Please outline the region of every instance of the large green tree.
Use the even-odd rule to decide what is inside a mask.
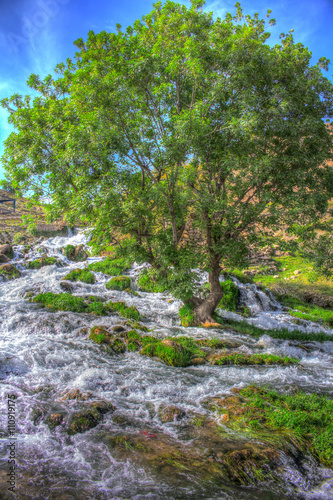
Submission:
[[[7,141],[3,161],[13,185],[37,197],[48,196],[50,216],[56,217],[64,212],[68,221],[81,220],[93,225],[97,236],[105,241],[125,235],[129,237],[128,245],[135,258],[148,261],[163,275],[167,275],[175,294],[193,306],[197,323],[213,322],[212,315],[222,296],[219,280],[222,266],[238,263],[245,257],[250,246],[259,245],[283,225],[308,224],[326,211],[333,192],[333,173],[327,162],[332,156],[332,138],[323,120],[333,116],[333,85],[321,74],[330,62],[322,58],[316,65],[310,66],[311,52],[301,44],[294,42],[292,32],[281,36],[281,43],[272,47],[266,43],[269,37],[266,24],[274,24],[274,20],[261,20],[258,15],[244,17],[239,3],[234,16],[228,13],[222,21],[202,11],[203,1],[193,0],[190,8],[169,1],[155,4],[152,12],[123,31],[119,25],[116,33],[89,33],[88,39],[75,41],[78,50],[75,59],[57,67],[58,77],[41,80],[33,74],[28,83],[40,96],[31,101],[16,95],[2,102],[11,112],[10,120],[16,128]],[[197,266],[209,272],[210,294],[204,299],[198,297],[191,269]]]

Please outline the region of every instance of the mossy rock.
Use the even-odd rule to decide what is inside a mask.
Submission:
[[[36,260],[27,262],[27,266],[26,264],[27,269],[40,269],[43,267],[53,265],[55,264],[62,267],[63,263],[61,261],[54,257],[41,257],[37,259]]]
[[[9,257],[5,256],[7,255],[1,254],[0,255],[0,264],[5,264],[10,262],[10,261]]]
[[[277,355],[267,354],[245,354],[237,352],[233,352],[229,353],[223,351],[216,353],[212,354],[207,357],[208,362],[213,365],[278,365],[287,366],[299,363],[299,362],[296,358],[282,357]]]
[[[99,326],[94,326],[96,327],[91,328],[90,332],[89,339],[99,344],[106,343],[110,342],[111,337],[110,333],[105,329],[104,328]]]
[[[79,412],[74,413],[71,417],[69,425],[68,432],[71,435],[78,433],[83,433],[97,426],[103,419],[103,415],[116,409],[111,403],[107,403],[103,401],[98,401],[91,403],[83,410]]]
[[[119,276],[130,267],[129,263],[124,257],[115,258],[108,257],[102,261],[94,262],[88,265],[88,269],[95,272],[100,272],[107,275],[114,276]]]
[[[66,247],[62,248],[62,252],[67,258],[67,259],[75,262],[79,262],[86,261],[88,257],[88,253],[84,250],[84,246],[82,245],[73,246],[75,245],[67,245]]]
[[[21,276],[21,272],[13,265],[8,263],[0,266],[0,276],[2,275],[8,280],[12,280],[20,277]]]
[[[161,405],[158,411],[158,415],[160,419],[163,423],[173,422],[174,421],[178,421],[185,417],[186,413],[185,411],[178,407],[174,405]]]
[[[74,269],[63,278],[65,280],[75,282],[80,281],[89,284],[94,284],[96,281],[94,274],[86,269]]]
[[[64,415],[60,413],[53,413],[47,416],[46,423],[48,426],[50,430],[52,430],[56,427],[62,424],[64,420]]]
[[[114,290],[123,291],[129,288],[130,288],[131,282],[131,281],[130,277],[126,276],[118,276],[113,278],[106,284],[106,288],[110,290]]]
[[[93,395],[90,393],[80,393],[82,392],[78,389],[72,389],[64,394],[60,399],[60,401],[76,400],[77,401],[85,401],[91,397]]]

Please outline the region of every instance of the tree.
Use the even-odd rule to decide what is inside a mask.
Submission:
[[[57,66],[58,80],[49,76],[42,82],[35,74],[30,78],[29,85],[42,95],[32,102],[17,96],[3,101],[17,130],[7,140],[3,161],[14,187],[33,192],[37,197],[48,191],[50,216],[56,217],[63,212],[72,224],[77,218],[95,226],[96,236],[105,241],[123,235],[130,236],[127,246],[135,258],[150,262],[168,281],[175,294],[194,308],[196,323],[213,322],[213,313],[223,294],[219,281],[222,265],[234,265],[245,259],[250,245],[260,245],[282,225],[308,224],[327,210],[327,202],[333,192],[333,171],[326,161],[332,157],[332,138],[323,120],[333,115],[333,85],[322,75],[321,68],[327,69],[329,61],[323,58],[314,66],[310,65],[311,52],[301,44],[294,43],[292,32],[281,36],[281,44],[269,47],[265,21],[257,15],[244,17],[239,3],[234,16],[228,13],[222,21],[202,11],[203,1],[193,0],[190,8],[169,1],[155,4],[152,12],[123,31],[118,24],[116,33],[90,33],[86,42],[80,39],[75,42],[78,50],[74,60]],[[209,272],[210,293],[205,300],[197,296],[193,269],[196,265]]]

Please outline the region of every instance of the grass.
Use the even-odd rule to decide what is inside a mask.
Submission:
[[[297,440],[302,441],[304,450],[310,450],[323,464],[333,467],[333,400],[326,396],[315,394],[307,394],[299,390],[290,394],[280,394],[274,390],[253,386],[249,386],[239,391],[240,398],[244,398],[246,411],[242,416],[245,425],[250,425],[253,429],[287,431]],[[231,425],[234,419],[230,419]]]
[[[122,316],[126,318],[133,319],[138,321],[140,319],[140,315],[137,309],[133,306],[127,307],[124,302],[112,302],[104,303],[96,301],[86,301],[81,297],[74,296],[68,293],[55,294],[51,292],[43,293],[36,296],[32,299],[33,301],[44,305],[54,311],[58,310],[82,313],[92,313],[98,315],[107,315],[111,312],[117,312]]]
[[[211,364],[216,365],[282,365],[287,366],[299,363],[297,359],[293,358],[285,357],[269,354],[255,354],[249,355],[241,353],[232,353],[219,356],[213,360],[212,358]]]
[[[54,257],[42,257],[32,261],[28,262],[27,264],[27,268],[30,269],[39,269],[45,266],[49,266],[57,263],[58,261],[58,259]]]
[[[214,315],[214,319],[225,328],[231,329],[242,334],[249,335],[256,338],[260,338],[262,335],[266,334],[273,338],[288,340],[303,341],[316,341],[318,342],[333,341],[333,335],[329,335],[323,332],[315,333],[305,333],[297,330],[291,331],[284,329],[262,329],[253,325],[249,324],[245,321],[240,321],[240,322],[229,319],[222,318],[217,315]]]
[[[221,282],[221,288],[223,292],[223,297],[219,303],[218,307],[228,311],[236,311],[238,303],[239,295],[239,291],[237,287],[231,279],[227,279],[223,282]]]
[[[117,277],[111,278],[111,280],[106,284],[106,288],[110,290],[113,290],[124,291],[129,288],[130,288],[131,281],[130,277],[126,276],[119,276]]]
[[[75,282],[80,281],[89,284],[94,284],[96,280],[94,274],[86,269],[75,269],[72,271],[62,279],[67,280]]]
[[[181,325],[185,327],[189,327],[194,325],[195,319],[193,310],[194,308],[195,307],[190,304],[184,304],[179,310],[179,314]]]
[[[95,262],[88,265],[87,269],[91,271],[97,272],[101,272],[104,274],[112,276],[117,276],[121,275],[124,271],[130,267],[128,261],[124,258],[115,258],[108,257],[102,261]]]

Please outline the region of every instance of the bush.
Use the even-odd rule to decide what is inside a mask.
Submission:
[[[181,323],[182,326],[187,327],[193,326],[195,321],[194,313],[193,309],[195,307],[189,304],[186,304],[179,309],[179,315]]]
[[[92,263],[88,265],[87,269],[91,271],[97,272],[101,272],[104,274],[112,276],[118,276],[120,275],[130,267],[127,260],[123,257],[115,259],[110,258],[112,257],[107,257],[105,260]]]
[[[144,269],[140,274],[138,278],[137,283],[140,291],[154,293],[161,293],[167,290],[167,286],[165,278],[163,279],[160,277],[156,270],[152,269]]]

